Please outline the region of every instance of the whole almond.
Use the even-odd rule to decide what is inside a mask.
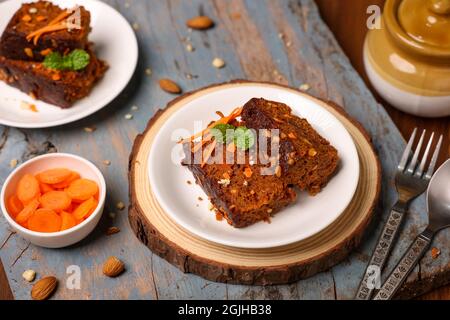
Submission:
[[[124,270],[124,263],[120,260],[114,256],[110,256],[106,261],[103,266],[103,272],[106,276],[111,277],[115,277],[122,273]]]
[[[177,94],[181,93],[181,88],[173,81],[169,79],[160,79],[159,82],[160,88],[168,93]]]
[[[206,16],[198,16],[188,20],[186,23],[186,25],[190,28],[198,30],[205,30],[210,28],[214,26],[214,21],[208,17]]]
[[[57,286],[58,282],[56,278],[52,276],[48,276],[41,279],[35,283],[31,290],[31,295],[32,299],[37,300],[45,300],[49,298],[53,293],[55,290]]]

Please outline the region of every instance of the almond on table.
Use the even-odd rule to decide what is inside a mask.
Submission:
[[[81,177],[79,173],[66,168],[53,168],[38,173],[34,175],[30,174],[25,174],[19,181],[17,185],[15,194],[10,195],[5,200],[8,213],[17,223],[30,230],[40,232],[56,232],[69,229],[84,221],[95,211],[98,206],[99,187],[96,182]]]

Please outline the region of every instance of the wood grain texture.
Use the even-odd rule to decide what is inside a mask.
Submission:
[[[353,296],[380,229],[380,221],[384,221],[388,210],[396,198],[392,184],[393,173],[405,143],[390,117],[378,103],[354,69],[329,30],[320,18],[317,8],[312,0],[229,0],[170,0],[166,1],[152,0],[107,0],[111,5],[121,12],[130,23],[136,23],[140,54],[137,72],[128,86],[117,99],[101,111],[83,120],[63,127],[39,130],[24,130],[0,127],[0,178],[3,182],[12,169],[8,165],[11,159],[18,159],[20,163],[36,155],[55,151],[76,153],[96,163],[105,175],[108,190],[105,213],[97,229],[85,240],[68,248],[52,250],[35,247],[11,232],[4,218],[0,217],[0,255],[15,299],[29,299],[30,285],[22,280],[21,273],[29,267],[37,271],[39,277],[55,274],[61,282],[54,299],[273,299],[349,299]],[[276,286],[242,286],[210,282],[190,274],[184,274],[151,252],[134,237],[127,220],[126,213],[115,208],[117,201],[127,202],[127,176],[128,156],[135,136],[144,130],[148,120],[173,97],[159,89],[157,81],[166,76],[180,83],[186,92],[211,84],[239,78],[272,81],[297,87],[305,82],[311,85],[310,93],[320,98],[337,102],[367,129],[382,163],[382,181],[381,198],[376,211],[375,220],[365,234],[362,245],[340,264],[325,272],[290,285]],[[418,286],[407,296],[417,295],[449,281],[450,272],[448,247],[450,232],[446,230],[439,233],[432,245],[441,248],[441,257],[433,259],[428,255],[407,281]],[[386,271],[390,271],[398,258],[425,224],[425,201],[421,198],[414,202],[392,259]],[[117,279],[111,279],[101,276],[101,264],[110,255],[115,255],[125,262],[127,271]],[[203,12],[215,20],[216,27],[205,32],[191,32],[185,28],[185,20]],[[69,289],[64,285],[67,279],[66,268],[69,264],[81,266],[81,289]],[[226,61],[226,68],[216,69],[210,65],[214,57],[220,57]],[[104,233],[112,225],[120,227],[121,232],[107,238]],[[139,107],[131,121],[123,120],[134,104]],[[84,126],[94,126],[98,129],[90,134],[83,131]],[[185,50],[187,41],[197,49],[193,53]],[[152,67],[153,75],[148,77],[144,70]],[[110,219],[107,213],[116,211],[116,219]],[[111,166],[103,165],[104,159],[111,160]],[[280,40],[279,33],[286,35]]]
[[[335,104],[309,97],[338,118],[352,136],[359,154],[361,172],[357,190],[353,199],[341,216],[329,227],[302,241],[276,248],[260,249],[239,249],[216,244],[202,239],[188,232],[173,222],[160,206],[153,194],[153,188],[148,178],[147,158],[158,129],[175,113],[194,100],[217,91],[231,88],[251,86],[256,83],[242,80],[237,80],[232,82],[209,86],[186,94],[173,100],[150,120],[145,131],[135,139],[130,157],[129,168],[129,193],[130,199],[129,218],[132,229],[138,238],[155,253],[183,271],[199,275],[208,280],[227,283],[259,285],[285,284],[307,278],[324,271],[340,262],[359,245],[363,234],[372,218],[380,193],[381,169],[378,158],[371,144],[370,138],[361,125],[349,117],[343,109]],[[281,88],[278,84],[257,82],[256,85],[268,88]],[[286,90],[299,95],[307,95],[303,92],[282,86]]]
[[[374,94],[377,101],[383,105],[396,125],[399,129],[405,139],[408,139],[414,127],[423,128],[430,132],[433,131],[444,136],[443,148],[438,163],[443,163],[450,155],[450,117],[435,119],[426,119],[406,114],[392,107],[377,94],[369,82],[364,68],[362,52],[363,44],[367,30],[366,25],[366,20],[368,16],[366,12],[368,6],[373,5],[377,5],[383,7],[385,0],[346,0],[342,1],[324,0],[315,0],[317,4],[323,19],[332,31],[343,50],[346,54],[354,67]],[[446,286],[421,297],[419,299],[450,299],[450,286]],[[348,34],[351,29],[351,36]]]

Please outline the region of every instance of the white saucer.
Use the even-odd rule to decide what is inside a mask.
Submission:
[[[95,0],[52,0],[63,8],[71,8],[78,4],[84,6],[91,14],[91,26],[92,30],[89,36],[89,41],[94,42],[97,56],[108,63],[109,67],[104,77],[95,86],[89,96],[75,103],[73,107],[65,109],[32,99],[26,94],[0,81],[0,124],[16,127],[27,128],[40,128],[56,126],[69,123],[86,117],[104,107],[120,94],[130,80],[136,67],[138,58],[138,47],[136,37],[132,28],[121,14],[105,3]],[[2,33],[10,19],[23,2],[32,2],[28,0],[11,0],[0,3],[0,33]],[[38,112],[33,112],[29,110],[25,110],[20,107],[22,102],[27,102],[36,105]],[[123,58],[126,51],[126,59]]]

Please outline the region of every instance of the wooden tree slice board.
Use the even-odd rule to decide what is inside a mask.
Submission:
[[[229,83],[214,85],[186,94],[170,102],[164,110],[159,110],[149,122],[145,131],[136,137],[130,157],[129,168],[130,207],[129,218],[133,230],[139,239],[155,253],[185,272],[193,273],[212,281],[232,283],[262,285],[287,283],[308,277],[328,269],[343,260],[359,243],[366,227],[370,221],[380,192],[381,171],[379,162],[368,135],[358,123],[347,115],[343,109],[333,103],[312,98],[338,118],[346,128],[355,142],[360,160],[360,178],[355,196],[343,214],[331,225],[317,234],[299,242],[280,247],[265,249],[243,249],[216,244],[195,236],[173,222],[159,205],[152,192],[152,187],[148,178],[147,160],[155,135],[166,120],[188,102],[210,92],[232,86],[246,85],[247,81],[238,80]],[[262,83],[260,85],[281,87],[277,84]],[[306,94],[291,88],[283,87],[302,95]]]

